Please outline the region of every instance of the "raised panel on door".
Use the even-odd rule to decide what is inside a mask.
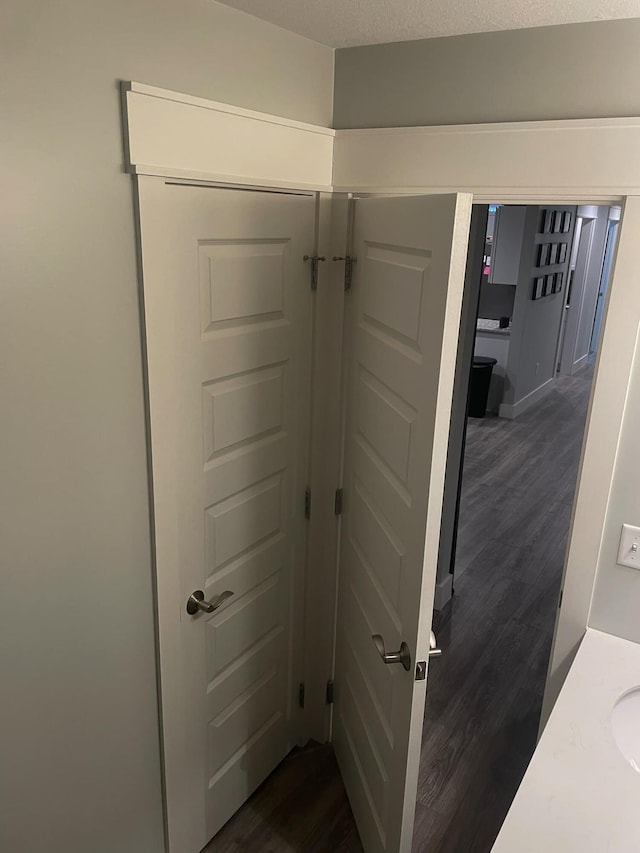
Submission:
[[[304,491],[307,477],[311,315],[309,272],[302,256],[313,251],[315,204],[312,196],[294,196],[170,185],[159,179],[142,179],[140,190],[141,226],[154,493],[165,777],[170,846],[175,853],[191,853],[200,850],[295,744],[297,736],[293,685],[300,677],[301,594],[305,556]],[[211,614],[188,615],[184,607],[190,594],[199,588],[209,602],[228,589],[234,594]]]
[[[349,297],[347,406],[337,642],[334,741],[339,762],[366,853],[409,851],[411,847],[426,681],[415,681],[417,660],[427,660],[428,654],[452,391],[471,206],[471,196],[358,199],[356,203],[353,248],[357,261],[352,291]],[[382,634],[387,651],[395,651],[406,641],[411,653],[411,669],[384,664],[371,637]]]

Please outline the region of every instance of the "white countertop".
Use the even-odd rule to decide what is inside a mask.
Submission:
[[[612,708],[622,694],[640,685],[640,645],[592,629],[588,629],[555,706],[494,847],[491,853],[637,853],[640,849],[640,774],[629,765],[619,751],[613,738],[610,720]]]
[[[476,326],[477,332],[486,333],[493,335],[498,335],[504,337],[510,336],[510,327],[504,328],[499,328],[499,321],[497,320],[485,318],[477,318],[477,322]]]

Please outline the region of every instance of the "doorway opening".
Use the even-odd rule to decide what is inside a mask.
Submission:
[[[490,851],[535,748],[539,730],[543,696],[559,600],[571,516],[607,290],[621,209],[604,206],[506,206],[474,207],[460,345],[457,412],[454,404],[450,444],[434,623],[439,645],[446,650],[447,667],[430,667],[413,850],[448,851]]]
[[[467,262],[466,321],[461,328],[460,352],[468,350],[467,382],[458,382],[458,396],[465,395],[461,421],[467,439],[465,465],[459,455],[452,546],[448,555],[448,581],[454,600],[439,601],[434,626],[447,659],[446,668],[432,665],[416,809],[414,849],[435,851],[490,850],[535,745],[564,554],[593,366],[592,358],[576,359],[567,375],[562,373],[559,356],[571,327],[562,318],[579,308],[578,330],[589,328],[589,353],[593,346],[595,319],[586,312],[586,283],[578,300],[578,263],[581,240],[576,234],[578,220],[600,221],[599,210],[591,218],[571,206],[535,207],[476,208],[472,222],[472,243]],[[292,751],[205,849],[214,853],[251,845],[266,849],[362,849],[330,744]],[[367,305],[372,321],[376,312],[395,324],[410,323],[409,299],[398,299],[397,279],[373,280],[378,303]],[[476,389],[475,404],[483,411],[466,411],[468,378],[474,352],[492,367],[484,396]],[[498,357],[479,352],[482,335],[508,341],[502,374]],[[607,245],[605,238],[599,263],[598,291],[602,290]],[[426,253],[406,264],[407,249],[402,245],[401,267],[415,270]],[[587,226],[589,252],[596,264],[595,229]],[[385,387],[368,377],[368,386],[384,401]],[[403,663],[396,653],[381,654],[384,663]],[[373,434],[371,442],[384,443],[391,429]],[[475,471],[476,477],[468,500],[465,479]],[[503,254],[509,234],[518,249]],[[395,393],[393,411],[404,413]],[[483,515],[466,520],[468,508]],[[583,336],[576,335],[573,357]],[[387,267],[393,266],[387,253],[382,259]],[[544,342],[544,352],[530,349]],[[304,708],[304,688],[297,702]],[[371,561],[381,556],[371,548]],[[553,480],[553,493],[544,490]],[[370,321],[375,336],[380,328]]]

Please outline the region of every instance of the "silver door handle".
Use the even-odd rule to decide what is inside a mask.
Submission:
[[[187,614],[194,615],[199,612],[211,613],[218,609],[224,602],[234,594],[231,590],[224,591],[212,602],[206,601],[202,590],[196,590],[188,598],[186,606]]]
[[[430,644],[429,657],[442,656],[442,649],[437,647],[437,642],[436,637],[433,631],[431,629],[430,634]]]
[[[378,634],[373,634],[372,639],[380,656],[385,664],[390,664],[401,663],[407,672],[411,667],[411,657],[409,648],[404,641],[401,644],[399,651],[387,653],[385,649],[384,638]]]

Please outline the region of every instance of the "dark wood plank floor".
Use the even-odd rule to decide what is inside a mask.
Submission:
[[[560,377],[552,394],[513,422],[493,417],[469,420],[456,559],[455,596],[446,609],[435,615],[434,628],[445,655],[430,666],[413,850],[434,853],[489,853],[535,747],[539,720],[593,371],[591,366],[574,377]]]
[[[444,655],[430,664],[414,841],[414,853],[489,853],[535,747],[538,724],[592,376],[592,367],[575,377],[560,377],[552,394],[514,422],[493,417],[469,422],[460,518],[454,599],[433,621]],[[331,747],[315,745],[292,753],[206,848],[206,853],[264,852],[361,853],[361,847]]]
[[[301,750],[294,750],[278,767],[205,849],[203,853],[331,853],[362,853],[362,848],[331,745],[312,744]]]

